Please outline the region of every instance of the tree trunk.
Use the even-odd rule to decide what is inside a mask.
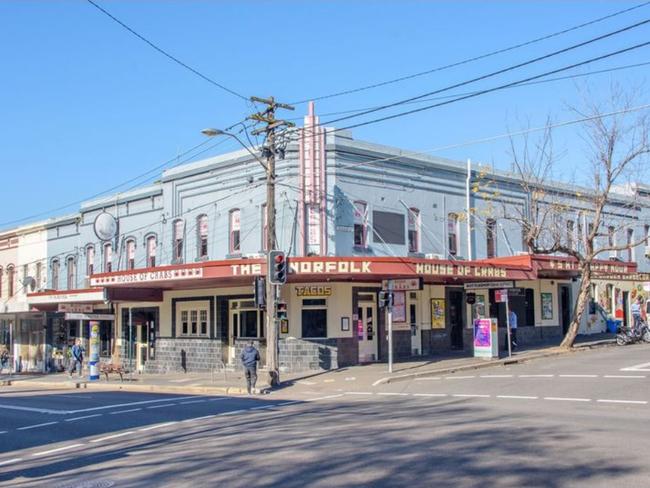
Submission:
[[[590,297],[591,274],[590,263],[582,266],[582,278],[577,298],[573,312],[572,319],[566,334],[559,347],[566,349],[570,349],[573,345],[575,341],[584,312]]]

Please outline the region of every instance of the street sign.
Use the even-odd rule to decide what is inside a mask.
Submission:
[[[389,289],[389,281],[393,282],[392,283],[392,291],[406,291],[423,290],[423,278],[419,277],[419,278],[400,279],[388,280],[382,280],[382,289],[387,290]]]
[[[475,282],[465,283],[463,287],[467,290],[488,289],[505,289],[514,287],[514,281],[492,281],[490,282]]]
[[[500,303],[507,303],[508,299],[508,290],[506,289],[503,289],[499,290],[495,290],[495,302]]]

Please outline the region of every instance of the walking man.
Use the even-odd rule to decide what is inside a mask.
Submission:
[[[9,362],[10,357],[9,352],[6,346],[3,346],[1,351],[0,352],[0,373],[6,368]],[[8,367],[9,371],[11,370]]]
[[[513,350],[517,347],[517,315],[513,310],[509,310],[509,324],[511,331],[511,344]]]
[[[241,359],[245,372],[247,386],[247,390],[249,395],[255,392],[255,386],[257,379],[257,363],[260,359],[259,353],[251,340],[243,350],[241,354]]]
[[[71,379],[74,371],[78,368],[78,376],[80,377],[82,376],[83,356],[83,349],[81,345],[81,340],[77,339],[71,350],[71,363],[69,369],[69,375]]]

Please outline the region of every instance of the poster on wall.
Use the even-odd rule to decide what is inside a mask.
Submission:
[[[441,298],[435,298],[431,300],[431,329],[445,329],[445,300]]]
[[[406,292],[393,292],[393,322],[406,322]]]
[[[541,293],[541,297],[542,319],[544,320],[553,319],[553,312],[552,293]]]

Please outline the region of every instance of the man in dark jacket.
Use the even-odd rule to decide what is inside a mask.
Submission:
[[[241,359],[245,372],[248,395],[254,392],[257,379],[257,363],[260,359],[259,353],[252,341],[246,345],[241,354]]]

